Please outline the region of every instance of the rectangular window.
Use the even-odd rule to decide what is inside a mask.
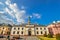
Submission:
[[[15,34],[15,31],[13,31],[13,34]]]

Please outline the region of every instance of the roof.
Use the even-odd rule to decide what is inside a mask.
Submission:
[[[25,26],[29,24],[27,24],[26,24],[14,25],[16,24],[12,25],[8,24],[9,25],[5,24],[1,24],[0,26],[4,26],[13,27],[27,27]],[[34,25],[34,27],[47,27],[45,25],[37,24],[30,24],[29,25]]]
[[[13,27],[27,27],[25,26],[29,24],[22,24],[20,25],[13,25]],[[35,24],[31,24],[29,25],[34,25],[34,27],[47,27],[44,25],[39,25]]]

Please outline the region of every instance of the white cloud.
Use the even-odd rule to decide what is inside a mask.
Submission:
[[[11,3],[11,0],[6,0],[4,5],[6,5],[6,7],[2,8],[5,13],[3,14],[9,14],[13,19],[9,19],[9,17],[6,17],[5,20],[9,20],[13,21],[14,18],[16,19],[17,23],[21,23],[25,22],[24,17],[23,17],[26,11],[24,10],[20,10],[18,7],[16,3]],[[5,16],[3,15],[2,15],[3,17]],[[22,8],[24,8],[23,6]],[[3,13],[2,11],[1,13]]]
[[[32,13],[34,14],[30,15],[31,18],[36,19],[37,17],[37,19],[41,18],[41,15],[38,13]]]
[[[14,17],[13,13],[14,12],[10,10],[6,7],[4,10],[4,11],[13,17]]]
[[[12,0],[7,0],[5,1],[6,5],[10,5],[11,1]]]
[[[12,20],[8,18],[6,18],[8,17],[3,14],[0,14],[0,23],[12,24],[14,24],[13,21],[14,20]]]
[[[26,14],[26,19],[30,16],[31,19],[32,17],[32,21],[34,19],[40,19],[41,18],[41,14],[37,13],[32,13],[32,15],[28,15],[28,17]]]
[[[1,3],[0,1],[0,5],[3,5],[2,1]]]
[[[37,18],[41,18],[41,15],[37,13],[33,13],[33,17],[34,16]]]
[[[15,23],[14,21],[14,19],[16,19],[16,23],[18,24],[18,23],[20,24],[20,23],[25,23],[25,20],[23,19],[28,18],[28,16],[24,14],[27,12],[24,9],[26,8],[24,6],[21,6],[21,9],[19,9],[17,3],[11,3],[11,0],[5,0],[5,3],[0,2],[0,4],[3,4],[4,5],[4,8],[2,8],[3,11],[0,11],[0,23],[10,23],[10,24]],[[31,18],[37,18],[37,19],[41,18],[41,15],[39,13],[34,13],[32,15],[30,15]],[[5,16],[5,15],[2,15],[2,14],[9,14]],[[13,18],[9,18],[8,15]],[[21,9],[23,9],[21,10]]]
[[[4,13],[4,11],[0,11],[0,15],[2,13]]]

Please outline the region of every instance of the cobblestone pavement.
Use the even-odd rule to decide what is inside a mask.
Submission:
[[[40,40],[35,36],[26,36],[24,37],[22,37],[24,38],[19,40]]]

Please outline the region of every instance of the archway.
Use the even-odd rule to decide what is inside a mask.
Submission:
[[[29,28],[28,31],[28,36],[31,36],[31,28]]]
[[[31,36],[31,31],[28,31],[28,35]]]

